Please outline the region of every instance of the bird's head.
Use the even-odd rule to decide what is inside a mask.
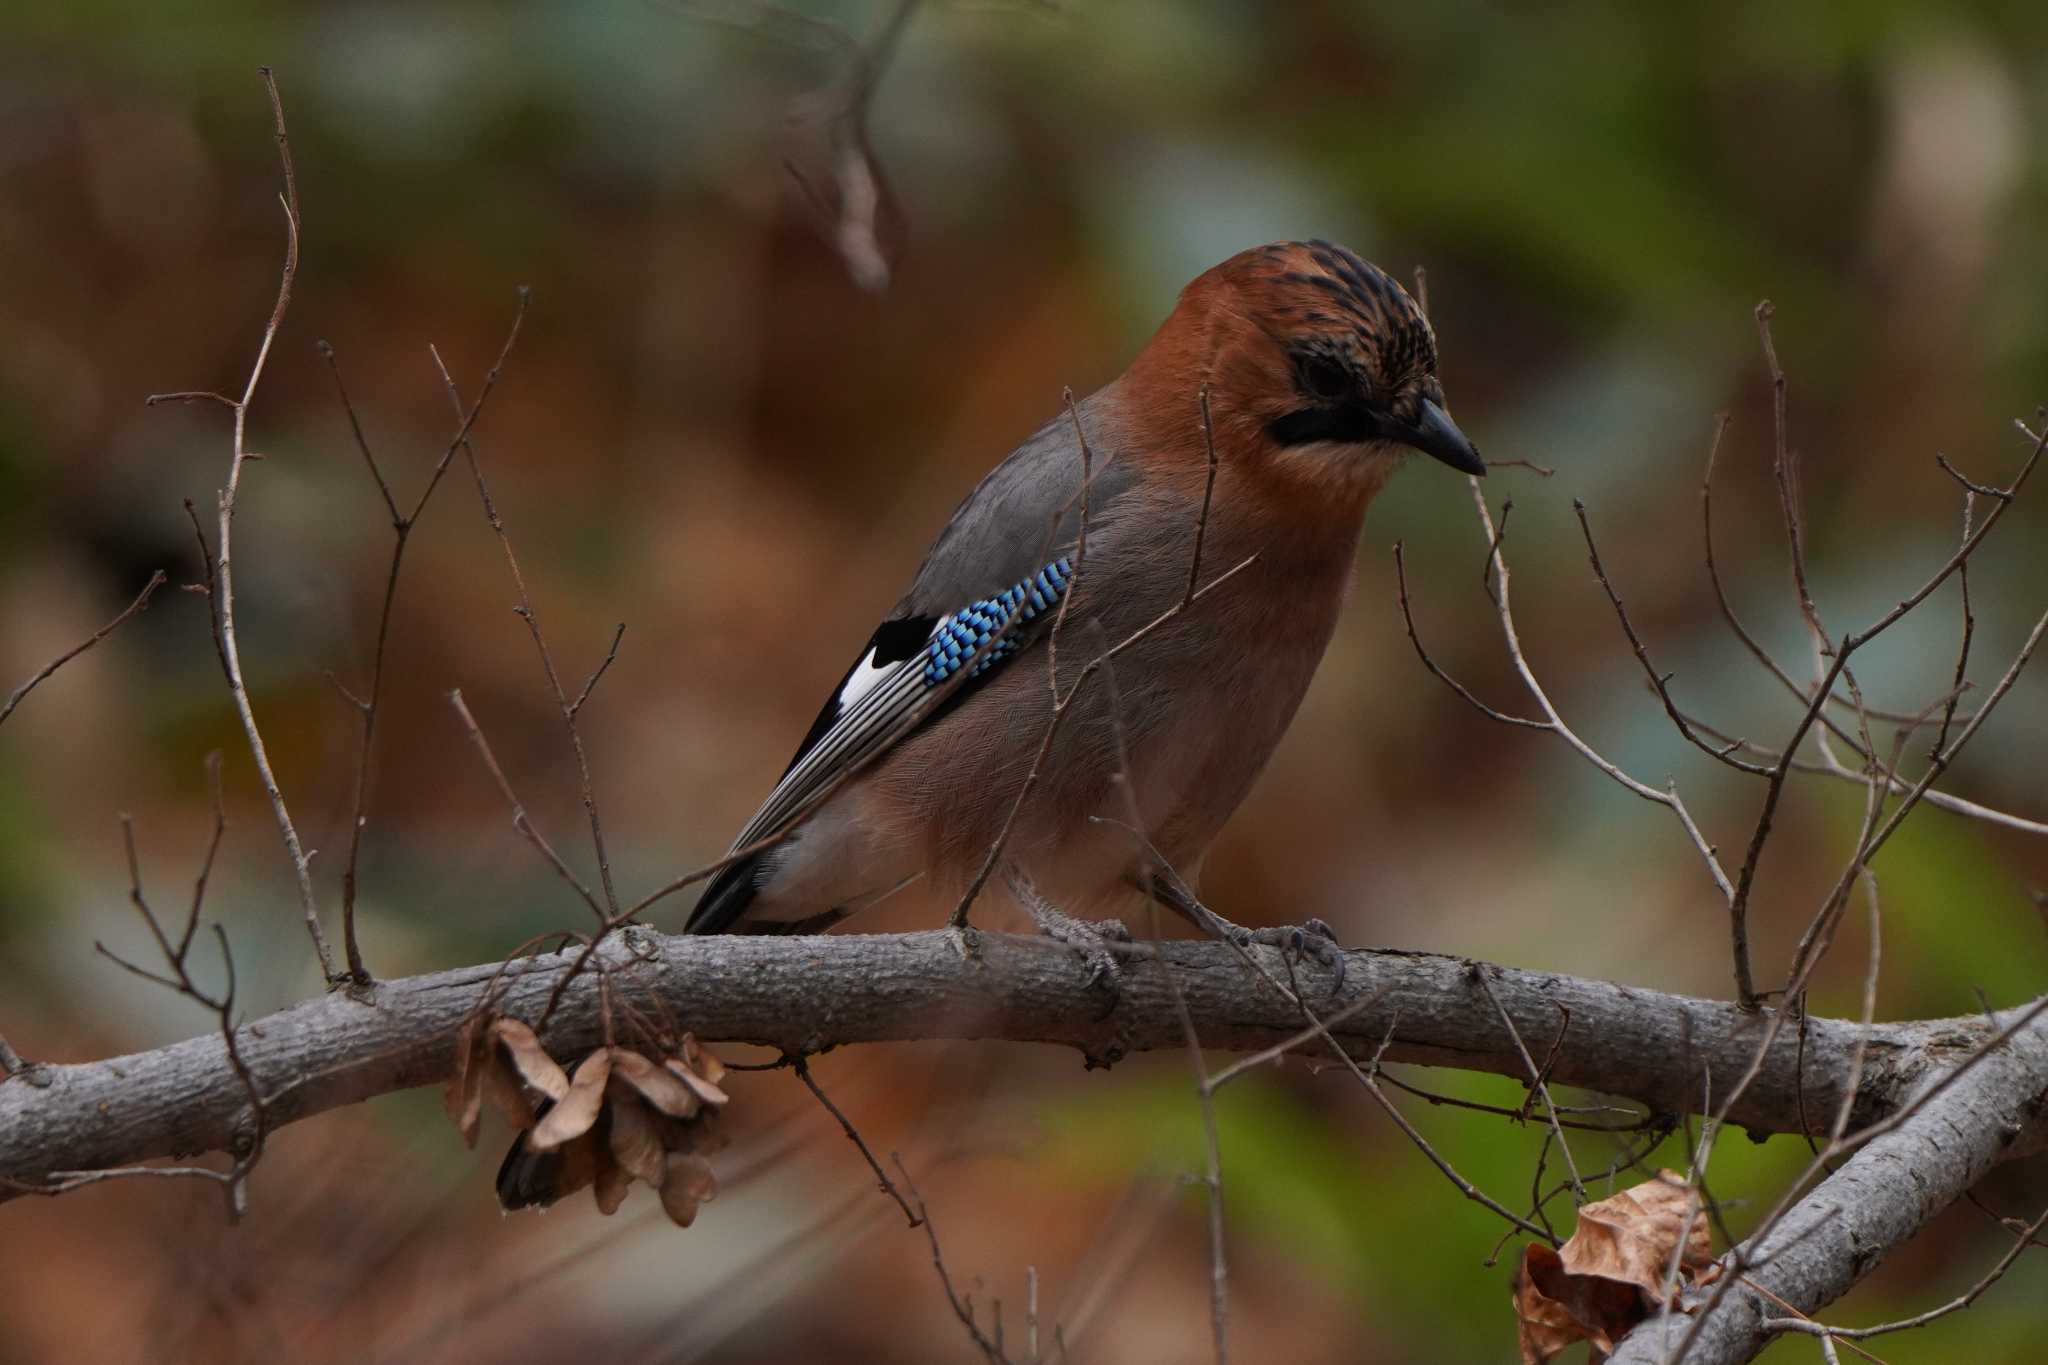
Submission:
[[[1434,331],[1414,298],[1385,272],[1339,245],[1312,241],[1273,244],[1242,252],[1195,279],[1132,372],[1150,400],[1185,409],[1192,391],[1207,382],[1218,445],[1299,473],[1322,485],[1337,482],[1377,487],[1405,451],[1418,449],[1467,474],[1484,476],[1486,465],[1449,416],[1439,379]]]

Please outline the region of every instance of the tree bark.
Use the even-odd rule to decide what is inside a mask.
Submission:
[[[1941,1210],[1957,1199],[1993,1166],[2026,1146],[2048,1108],[2048,1014],[2035,1019],[1916,1109],[1910,1100],[1902,1122],[1872,1139],[1763,1235],[1743,1244],[1739,1263],[1753,1267],[1737,1273],[1735,1256],[1723,1257],[1724,1272],[1741,1276],[1713,1309],[1683,1358],[1686,1365],[1732,1365],[1753,1359],[1774,1337],[1765,1320],[1815,1314],[1844,1294]],[[1651,1319],[1618,1343],[1609,1365],[1665,1365],[1694,1326],[1683,1314]],[[1711,1288],[1698,1296],[1697,1312],[1712,1295]]]
[[[779,938],[666,936],[633,929],[600,952],[614,994],[711,1042],[745,1042],[804,1052],[850,1044],[944,1038],[1073,1046],[1092,1064],[1107,1064],[1129,1052],[1182,1045],[1176,1007],[1160,964],[1177,975],[1199,1040],[1208,1048],[1243,1051],[1270,1047],[1302,1032],[1302,1013],[1219,942],[1145,944],[1126,963],[1114,1009],[1100,988],[1090,989],[1073,953],[1040,940],[981,934],[979,957],[965,959],[944,933]],[[1546,1057],[1564,1026],[1550,1079],[1631,1098],[1669,1115],[1697,1110],[1707,1074],[1719,1093],[1750,1066],[1769,1017],[1717,1002],[1428,954],[1351,951],[1343,989],[1332,994],[1324,968],[1299,968],[1303,999],[1324,1019],[1367,1002],[1332,1030],[1356,1055],[1368,1055],[1390,1036],[1386,1060],[1491,1072],[1526,1080],[1526,1065],[1501,1016],[1504,1011],[1534,1057]],[[381,982],[364,998],[332,993],[241,1026],[236,1036],[272,1128],[378,1095],[444,1080],[453,1068],[455,1032],[497,977],[500,1010],[534,1023],[572,956],[559,954]],[[129,1056],[75,1065],[43,1065],[0,1083],[0,1200],[32,1191],[53,1173],[245,1147],[252,1131],[249,1098],[216,1033]],[[1854,1023],[1810,1018],[1803,1028],[1785,1026],[1730,1119],[1759,1133],[1822,1127],[1838,1102],[1859,1030]],[[1857,1126],[1880,1120],[1995,1034],[1982,1016],[1874,1026],[1853,1116]],[[557,1056],[571,1056],[602,1039],[597,976],[588,971],[568,986],[544,1039]],[[2032,1112],[1999,1141],[2006,1156],[2048,1145],[2048,1123]],[[1251,950],[1283,981],[1289,965],[1272,949]],[[1498,1010],[1477,977],[1486,972]]]

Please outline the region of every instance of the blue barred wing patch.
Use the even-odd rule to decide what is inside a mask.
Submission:
[[[996,596],[977,600],[957,613],[941,618],[925,651],[924,678],[927,687],[935,687],[945,682],[984,649],[992,638],[1002,635],[973,665],[970,676],[977,676],[1018,651],[1017,629],[1056,607],[1070,585],[1072,574],[1070,557],[1062,557],[1035,575],[1016,584]]]

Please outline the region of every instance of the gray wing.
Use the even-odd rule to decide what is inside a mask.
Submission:
[[[976,599],[997,593],[1071,550],[1079,533],[1083,460],[1073,417],[1064,412],[1044,425],[979,482],[958,507],[929,550],[910,587],[890,615],[891,619],[938,617]],[[1091,521],[1134,483],[1136,473],[1115,455],[1121,433],[1107,416],[1106,388],[1077,404],[1082,429],[1087,433],[1091,455],[1088,499]]]
[[[731,846],[736,850],[772,834],[852,768],[868,761],[964,698],[991,672],[1026,650],[1050,620],[1075,571],[1072,556],[1080,525],[1083,458],[1071,415],[1061,414],[1018,447],[964,499],[934,543],[908,590],[822,708],[783,777]],[[720,932],[734,926],[773,865],[759,855],[728,866],[709,886],[688,922],[692,932]],[[1098,430],[1090,415],[1104,407],[1099,393],[1078,405],[1091,454],[1087,503],[1091,520],[1134,483],[1134,473],[1113,457],[1114,432]],[[942,700],[933,694],[950,683]]]

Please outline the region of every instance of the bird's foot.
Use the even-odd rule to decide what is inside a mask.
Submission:
[[[1113,1013],[1122,996],[1121,972],[1116,946],[1131,944],[1133,936],[1121,920],[1084,921],[1064,913],[1045,899],[1022,873],[1014,870],[1009,880],[1013,894],[1045,936],[1076,950],[1089,970],[1084,987],[1102,992],[1106,1002],[1100,1018]]]
[[[1092,922],[1076,919],[1048,905],[1029,906],[1033,918],[1042,934],[1075,950],[1089,970],[1083,987],[1101,992],[1105,999],[1103,1018],[1114,1011],[1122,995],[1122,971],[1114,946],[1132,943],[1132,936],[1122,922],[1114,919]]]
[[[1331,971],[1330,994],[1334,996],[1344,986],[1347,962],[1332,927],[1319,918],[1311,917],[1299,925],[1250,928],[1221,917],[1203,903],[1188,884],[1168,869],[1149,876],[1144,887],[1153,898],[1185,918],[1201,931],[1243,949],[1259,943],[1279,947],[1291,974],[1295,963],[1311,957]]]
[[[1331,972],[1329,993],[1334,996],[1342,989],[1346,975],[1346,957],[1331,926],[1318,917],[1311,917],[1297,925],[1272,926],[1255,929],[1223,921],[1228,927],[1231,939],[1243,948],[1256,944],[1278,947],[1290,964],[1313,959]]]

